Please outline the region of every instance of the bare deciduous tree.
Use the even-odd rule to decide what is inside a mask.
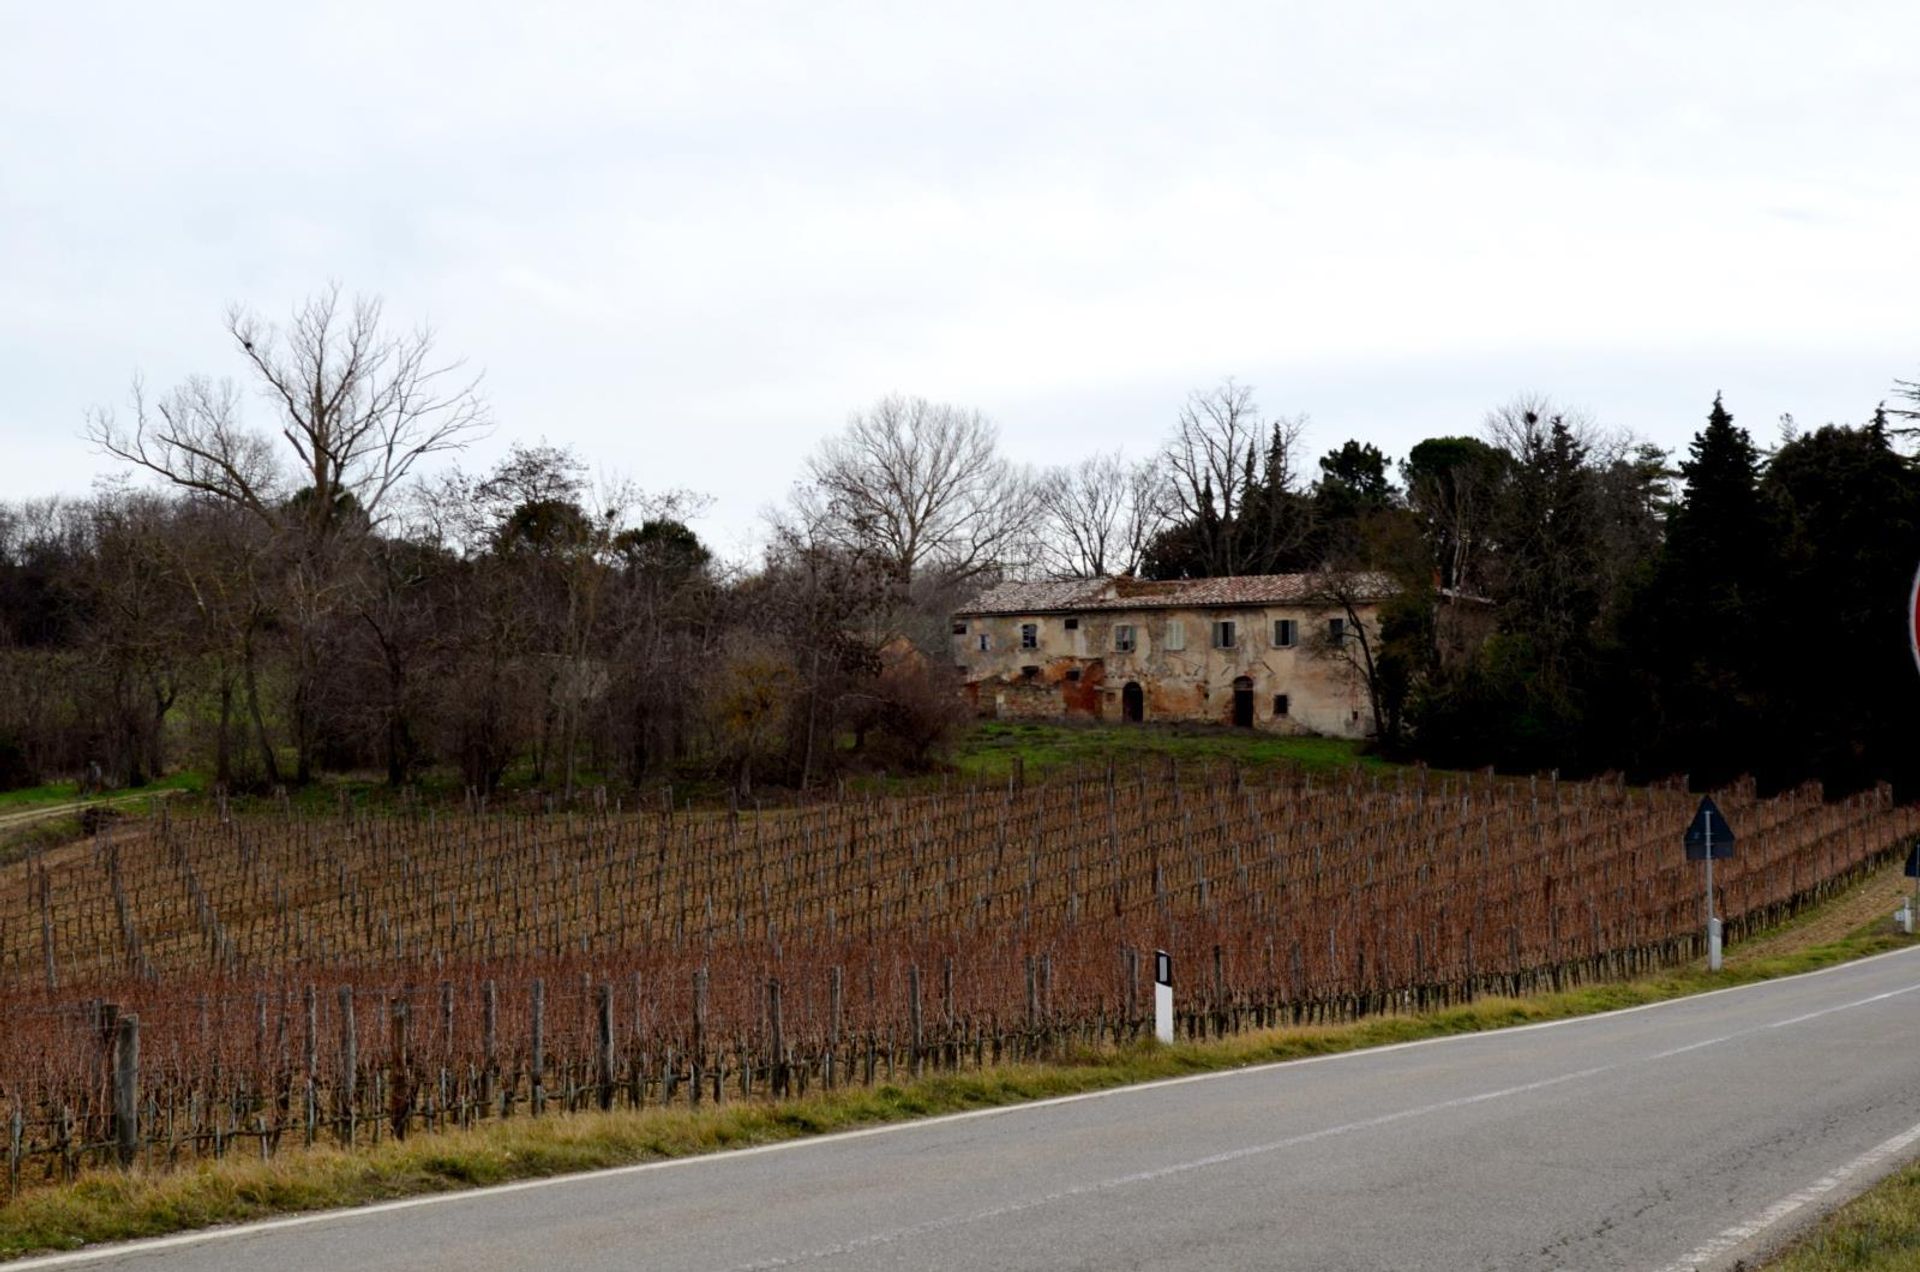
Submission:
[[[429,330],[398,336],[383,328],[381,302],[363,296],[344,306],[337,284],[306,300],[282,329],[240,306],[229,309],[226,326],[273,410],[280,445],[242,422],[238,391],[231,382],[192,377],[150,406],[138,382],[133,394],[134,422],[126,427],[106,408],[92,412],[86,433],[100,449],[177,486],[243,509],[263,523],[287,554],[278,614],[290,633],[294,649],[290,714],[300,782],[309,780],[316,737],[316,707],[328,620],[343,603],[340,582],[351,558],[341,541],[371,529],[403,479],[426,456],[461,447],[488,422],[475,379],[463,377],[460,362],[437,362]]]
[[[1045,520],[1040,552],[1047,572],[1063,578],[1093,578],[1138,572],[1149,540],[1161,524],[1161,488],[1151,464],[1127,462],[1119,451],[1090,455],[1077,463],[1049,470],[1040,480],[1036,494]]]
[[[110,410],[95,410],[88,421],[88,436],[101,450],[183,487],[241,506],[281,528],[288,513],[297,514],[312,541],[328,537],[352,506],[371,521],[420,458],[463,446],[487,424],[487,410],[477,391],[478,379],[461,376],[462,363],[436,361],[432,333],[424,328],[399,336],[383,328],[381,301],[363,296],[344,306],[337,284],[303,302],[283,329],[238,305],[228,311],[226,327],[277,416],[273,430],[292,453],[292,483],[269,433],[255,432],[242,424],[238,391],[232,382],[191,377],[150,407],[136,382],[133,426],[122,426]],[[301,499],[281,498],[290,483]]]
[[[995,428],[977,412],[920,398],[893,395],[852,416],[843,433],[823,443],[806,467],[813,489],[799,492],[800,513],[845,547],[873,553],[889,561],[898,584],[909,584],[921,570],[933,568],[956,577],[976,577],[1005,565],[1020,551],[1036,520],[1038,507],[1030,474],[999,456]]]
[[[799,695],[805,699],[797,722],[800,734],[799,785],[805,790],[825,766],[820,761],[840,722],[850,684],[868,672],[873,651],[886,643],[898,616],[886,593],[892,564],[857,549],[848,550],[814,532],[816,527],[801,522],[778,526],[762,572],[751,588],[753,609],[793,653]]]
[[[1368,622],[1368,611],[1392,593],[1392,583],[1382,574],[1350,568],[1329,568],[1319,573],[1305,600],[1338,620],[1338,628],[1330,624],[1307,643],[1314,656],[1346,665],[1359,677],[1367,693],[1375,739],[1389,740],[1381,662],[1380,631]]]
[[[1282,567],[1306,539],[1311,524],[1281,506],[1295,494],[1297,453],[1306,425],[1305,417],[1279,417],[1263,423],[1251,388],[1228,378],[1210,390],[1192,392],[1182,409],[1173,435],[1161,453],[1167,517],[1192,538],[1192,550],[1204,572],[1215,576],[1262,572]]]
[[[725,758],[739,798],[752,797],[755,761],[773,758],[785,737],[794,703],[796,672],[783,652],[764,640],[742,633],[709,673],[708,717],[715,744]]]
[[[213,721],[214,780],[221,788],[232,788],[242,767],[233,745],[238,738],[251,735],[261,779],[277,785],[280,778],[274,743],[261,693],[262,644],[273,621],[273,544],[260,523],[235,506],[196,495],[189,499],[192,516],[183,516],[165,541],[170,573],[186,594],[195,629],[191,647],[211,681],[218,705]]]

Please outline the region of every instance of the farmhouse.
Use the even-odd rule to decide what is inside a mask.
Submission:
[[[1295,574],[1156,581],[1123,577],[1076,581],[1002,583],[952,615],[952,648],[970,700],[983,716],[1041,719],[1074,717],[1219,723],[1274,732],[1360,737],[1372,732],[1373,720],[1363,668],[1377,629],[1378,604],[1391,590],[1384,577]]]

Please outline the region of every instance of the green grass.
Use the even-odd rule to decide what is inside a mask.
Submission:
[[[1767,1272],[1909,1272],[1920,1267],[1920,1164],[1899,1171],[1869,1191],[1832,1213],[1786,1250],[1780,1258],[1766,1265]]]
[[[1112,757],[1124,766],[1168,758],[1195,763],[1233,761],[1251,767],[1288,766],[1312,772],[1332,772],[1357,766],[1372,772],[1394,767],[1352,740],[1309,736],[1280,736],[1210,725],[986,722],[967,727],[943,757],[954,774],[966,779],[1003,780],[1012,772],[1017,757],[1030,778],[1057,770],[1102,764]],[[286,798],[295,811],[317,815],[337,811],[343,798],[356,809],[387,809],[413,798],[433,803],[458,803],[466,792],[457,770],[436,766],[414,772],[404,790],[388,786],[382,773],[329,773],[304,786],[286,783]],[[939,774],[879,774],[852,772],[845,777],[847,788],[865,795],[915,794],[942,780]],[[82,799],[76,783],[66,782],[0,793],[0,815]],[[727,804],[730,784],[713,776],[680,774],[671,783],[677,802],[690,797],[703,806]],[[212,786],[206,773],[188,770],[128,791],[108,791],[103,799],[175,790],[204,795]],[[523,765],[508,773],[493,798],[500,803],[558,791],[557,779],[535,784],[530,768]],[[624,780],[584,770],[576,776],[576,791],[589,792],[601,784],[629,802],[638,794],[657,799],[658,782],[637,793]],[[230,797],[235,812],[272,811],[281,807],[277,796],[245,791]],[[767,793],[775,804],[788,793],[773,788]]]
[[[77,785],[72,783],[55,783],[0,792],[0,811],[31,808],[39,805],[66,802],[79,798]]]
[[[0,813],[27,811],[40,807],[74,802],[92,797],[83,794],[78,783],[64,782],[0,792]],[[100,793],[97,798],[111,800],[171,791],[198,792],[207,788],[204,775],[188,771],[175,774],[135,788],[113,789]]]
[[[1017,756],[1029,776],[1055,769],[1116,759],[1123,765],[1168,756],[1184,761],[1233,761],[1252,766],[1292,765],[1312,771],[1330,771],[1353,766],[1382,770],[1392,767],[1386,761],[1365,753],[1362,743],[1346,739],[1275,735],[1203,725],[1139,725],[989,722],[973,726],[952,748],[948,760],[958,772],[969,777],[1000,778],[1010,774]]]
[[[346,1151],[329,1147],[285,1150],[271,1161],[239,1156],[168,1172],[92,1171],[73,1184],[30,1189],[0,1208],[0,1254],[15,1255],[407,1196],[659,1160],[1176,1077],[1574,1017],[1807,971],[1914,943],[1877,922],[1837,942],[1769,959],[1733,960],[1719,976],[1691,967],[1624,983],[1591,986],[1521,999],[1492,999],[1424,1014],[1391,1015],[1330,1027],[1285,1028],[1216,1041],[1162,1047],[1152,1044],[1082,1050],[1051,1064],[1010,1066],[812,1095],[795,1100],[514,1119]],[[1807,1268],[1913,1266],[1913,1264],[1807,1264]]]

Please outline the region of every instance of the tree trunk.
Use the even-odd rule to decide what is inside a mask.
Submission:
[[[312,696],[313,680],[303,648],[292,701],[291,714],[296,752],[296,766],[295,783],[304,787],[312,781]]]
[[[232,770],[230,732],[233,714],[233,684],[230,672],[223,669],[220,676],[218,722],[217,726],[214,781],[216,786],[223,790],[230,789],[232,784]]]
[[[803,792],[810,787],[813,767],[819,688],[819,669],[820,653],[816,646],[811,657],[811,681],[808,691],[808,713],[803,765],[800,788]]]
[[[405,673],[390,649],[388,653],[389,699],[387,706],[386,752],[388,786],[397,789],[405,784],[410,756],[410,735],[404,712]]]
[[[273,744],[267,728],[259,698],[254,647],[251,632],[243,648],[243,676],[248,708],[254,727],[257,744],[260,750],[265,776],[271,785],[280,785],[281,777]]]
[[[154,685],[153,690],[153,708],[151,722],[151,733],[147,741],[147,768],[150,775],[157,779],[165,774],[165,721],[177,694]]]

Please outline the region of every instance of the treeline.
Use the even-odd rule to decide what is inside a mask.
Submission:
[[[760,560],[744,568],[720,563],[687,525],[702,499],[590,478],[587,463],[562,447],[518,445],[490,472],[423,471],[426,456],[458,450],[489,422],[476,385],[434,356],[430,336],[389,334],[377,304],[326,292],[279,326],[234,310],[228,330],[271,419],[248,423],[238,385],[192,378],[155,401],[136,391],[129,419],[101,410],[88,423],[95,443],[159,484],[110,486],[85,497],[0,506],[0,788],[75,775],[126,786],[187,766],[234,790],[303,784],[324,771],[382,771],[397,786],[439,769],[484,792],[512,777],[570,795],[585,782],[723,779],[745,794],[761,780],[812,786],[850,764],[898,770],[923,765],[961,716],[947,660],[919,656],[913,635],[938,624],[951,603],[926,563],[904,576],[895,557],[836,533],[822,482],[808,481]]]
[[[1166,578],[1265,569],[1380,570],[1399,583],[1365,654],[1383,748],[1444,766],[1660,776],[1683,773],[1706,785],[1749,773],[1774,790],[1811,778],[1843,791],[1889,779],[1910,792],[1920,776],[1920,747],[1911,738],[1920,710],[1920,675],[1909,647],[1909,592],[1920,557],[1920,470],[1898,447],[1920,415],[1920,388],[1895,381],[1896,409],[1878,407],[1864,424],[1802,431],[1784,416],[1777,446],[1763,451],[1717,395],[1677,465],[1664,452],[1540,399],[1524,399],[1491,412],[1479,436],[1440,436],[1418,443],[1396,468],[1376,447],[1353,441],[1323,455],[1311,483],[1296,476],[1297,422],[1268,423],[1264,442],[1238,421],[1253,412],[1243,390],[1231,385],[1194,397],[1174,442],[1155,460],[1171,489],[1166,520],[1142,541],[1141,569]]]
[[[1352,440],[1304,463],[1305,418],[1263,415],[1250,387],[1229,381],[1190,396],[1160,449],[1136,461],[1114,452],[1038,473],[1009,459],[979,412],[905,396],[883,397],[817,446],[753,562],[719,562],[691,528],[703,497],[598,480],[571,450],[522,444],[491,470],[472,474],[447,461],[492,422],[476,382],[435,354],[430,333],[391,334],[377,301],[345,301],[335,289],[309,300],[278,325],[236,307],[226,320],[244,382],[191,378],[154,400],[136,386],[128,418],[100,409],[87,422],[96,447],[157,484],[99,487],[90,496],[0,507],[0,788],[76,773],[128,785],[189,765],[231,789],[305,782],[324,770],[381,770],[397,785],[439,768],[484,791],[513,775],[570,794],[585,781],[721,778],[744,793],[763,781],[808,788],[853,765],[897,770],[927,765],[961,719],[945,621],[955,605],[997,578],[1131,574],[1164,578],[1318,570],[1328,604],[1357,598],[1357,581],[1388,574],[1398,594],[1339,651],[1365,678],[1382,750],[1444,766],[1691,776],[1705,784],[1752,772],[1769,788],[1817,778],[1836,790],[1920,777],[1920,749],[1905,740],[1920,703],[1904,622],[1920,540],[1920,473],[1899,447],[1920,417],[1920,387],[1902,380],[1866,424],[1800,431],[1784,416],[1777,446],[1763,451],[1717,398],[1683,459],[1536,398],[1493,410],[1476,434],[1433,436],[1396,463],[1374,445]]]
[[[185,765],[234,790],[303,783],[323,771],[379,771],[400,785],[435,767],[457,769],[464,785],[489,791],[509,775],[566,792],[584,783],[721,776],[748,791],[760,773],[792,784],[826,777],[845,761],[892,768],[919,765],[956,718],[950,684],[932,685],[926,663],[887,645],[885,590],[861,563],[788,542],[748,573],[724,571],[675,513],[683,502],[587,491],[565,451],[520,448],[496,471],[478,479],[442,479],[375,530],[357,514],[319,546],[205,496],[114,492],[0,510],[0,785],[89,773],[111,785],[135,785]],[[852,731],[862,742],[857,752],[834,742]]]

